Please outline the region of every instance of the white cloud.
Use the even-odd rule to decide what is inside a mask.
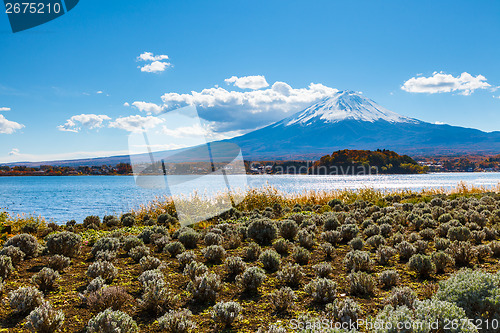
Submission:
[[[440,121],[435,121],[434,124],[437,125],[445,125],[445,123]]]
[[[9,152],[9,156],[19,156],[20,154],[20,150],[18,148],[14,148],[10,151],[12,152]]]
[[[146,65],[142,67],[139,66],[142,72],[156,73],[165,71],[166,69],[167,68],[171,66],[171,64],[167,62],[166,62],[155,61],[150,64]]]
[[[84,114],[79,114],[81,115],[76,115],[67,120],[64,125],[59,125],[58,128],[60,131],[79,132],[83,126],[84,127],[90,129],[94,129],[102,127],[103,122],[112,119],[106,115]]]
[[[159,55],[153,56],[155,55],[151,52],[144,52],[136,59],[139,61],[156,61],[167,60],[169,59],[168,55]]]
[[[208,134],[209,130],[207,128],[203,128],[201,125],[197,124],[194,124],[196,125],[174,128],[176,129],[170,129],[165,126],[162,127],[161,132],[166,135],[177,138],[181,138],[193,136],[200,136]]]
[[[339,90],[320,84],[311,83],[307,88],[293,88],[285,82],[277,81],[268,89],[245,91],[229,91],[223,88],[211,88],[205,89],[200,92],[193,91],[189,94],[167,93],[162,96],[164,112],[188,105],[196,106],[201,117],[213,125],[214,131],[223,132],[239,130],[240,131],[250,130],[261,127],[282,119],[288,115],[297,112],[326,97],[334,94]]]
[[[455,77],[450,74],[446,74],[442,72],[434,72],[431,77],[414,77],[406,81],[401,88],[402,90],[413,93],[428,93],[432,94],[437,93],[459,92],[462,95],[469,95],[477,89],[485,89],[491,86],[491,85],[487,83],[487,79],[482,75],[473,76],[466,72],[464,72],[459,76]]]
[[[103,91],[98,91],[95,93],[99,94],[103,94]]]
[[[164,61],[170,58],[166,55],[155,55],[150,52],[145,52],[138,56],[136,61],[143,61],[150,62],[149,64],[142,66],[138,66],[142,72],[157,73],[165,71],[167,68],[172,66],[171,62]]]
[[[179,149],[189,147],[189,145],[177,144],[172,143],[170,144],[159,144],[139,145],[131,145],[131,147],[138,148],[149,148],[153,151],[157,151],[170,150]]]
[[[132,105],[142,112],[145,112],[149,114],[157,114],[161,113],[164,109],[164,107],[156,104],[142,101],[137,101],[133,103],[132,104]]]
[[[260,89],[266,87],[270,86],[269,85],[264,76],[260,75],[256,75],[258,76],[248,76],[240,77],[232,76],[231,78],[225,79],[225,82],[229,84],[231,83],[235,86],[239,88],[246,89],[254,89],[252,90]]]
[[[3,115],[0,115],[0,134],[12,134],[17,130],[19,130],[25,127],[25,126],[16,122],[7,120]]]
[[[127,102],[126,101],[123,105],[123,106],[128,107],[131,105]]]
[[[0,107],[0,112],[3,111],[10,111],[11,109],[12,108],[4,107]]]
[[[163,120],[159,118],[153,116],[149,116],[145,117],[138,115],[133,115],[135,116],[130,116],[118,118],[114,121],[109,124],[109,127],[114,128],[122,129],[131,132],[141,132],[148,129],[153,128],[163,122]]]

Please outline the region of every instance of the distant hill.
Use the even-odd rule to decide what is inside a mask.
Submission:
[[[400,155],[392,151],[386,150],[368,151],[370,150],[339,150],[330,155],[326,155],[322,157],[309,168],[309,174],[329,175],[364,174],[410,174],[423,173],[427,171],[426,167],[420,166],[417,162],[407,155]]]

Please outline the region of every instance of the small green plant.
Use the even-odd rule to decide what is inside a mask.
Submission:
[[[179,310],[171,310],[163,316],[158,319],[159,328],[170,333],[187,333],[192,332],[196,327],[196,323],[191,320],[193,314],[187,309],[183,309]]]
[[[121,311],[114,311],[111,309],[107,309],[102,312],[98,313],[96,316],[89,320],[88,324],[86,328],[88,333],[113,333],[120,332],[135,333],[140,331],[135,321],[127,314]]]
[[[233,322],[237,319],[239,315],[242,310],[242,308],[239,303],[231,301],[227,302],[219,302],[213,307],[212,312],[212,317],[216,322],[220,323],[225,326],[231,326]]]
[[[305,292],[312,297],[315,302],[323,304],[329,303],[333,301],[336,297],[337,291],[337,283],[329,279],[323,278],[317,278],[305,286]]]
[[[52,305],[48,301],[43,301],[42,304],[37,307],[30,313],[26,319],[26,325],[29,330],[33,332],[50,333],[58,331],[62,326],[64,322],[65,318],[63,311],[53,309]]]
[[[258,288],[266,278],[265,271],[258,267],[253,266],[253,267],[248,268],[241,274],[236,278],[237,284],[241,287],[244,292],[257,292]]]

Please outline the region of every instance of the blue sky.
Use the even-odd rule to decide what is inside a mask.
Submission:
[[[0,12],[0,162],[103,156],[127,153],[127,135],[136,127],[157,124],[159,113],[191,103],[197,105],[206,126],[201,129],[182,128],[175,133],[204,130],[219,138],[237,135],[278,120],[339,89],[357,90],[388,109],[403,115],[430,122],[441,122],[489,131],[500,130],[500,68],[497,63],[500,58],[500,2],[496,1],[229,1],[161,1],[83,0],[69,13],[44,25],[13,35],[6,14]],[[170,123],[164,131],[174,131]]]

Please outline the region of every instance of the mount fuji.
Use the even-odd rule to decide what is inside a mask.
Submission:
[[[472,154],[500,154],[500,132],[496,131],[488,133],[475,129],[446,125],[438,125],[403,116],[388,110],[360,94],[352,91],[340,91],[334,95],[326,98],[300,112],[268,126],[241,136],[222,141],[236,144],[240,147],[244,160],[295,160],[316,159],[337,150],[348,149],[370,150],[387,149],[413,156],[452,155],[463,153]],[[70,166],[113,165],[120,163],[130,163],[130,156],[116,156],[76,160],[12,163],[6,165],[25,165],[29,166],[50,165]],[[153,153],[155,160],[170,160],[172,156],[180,156],[183,161],[194,161],[206,148],[201,146]],[[137,161],[142,158],[146,163],[151,158],[147,153],[133,157]],[[231,157],[234,151],[227,152]]]
[[[483,132],[479,130],[447,125],[438,125],[403,116],[388,110],[360,94],[352,91],[340,91],[334,95],[326,98],[308,108],[269,126],[229,140],[241,147],[245,159],[302,159],[317,158],[341,149],[388,149],[411,155],[426,155],[468,153],[500,153],[500,132]]]

